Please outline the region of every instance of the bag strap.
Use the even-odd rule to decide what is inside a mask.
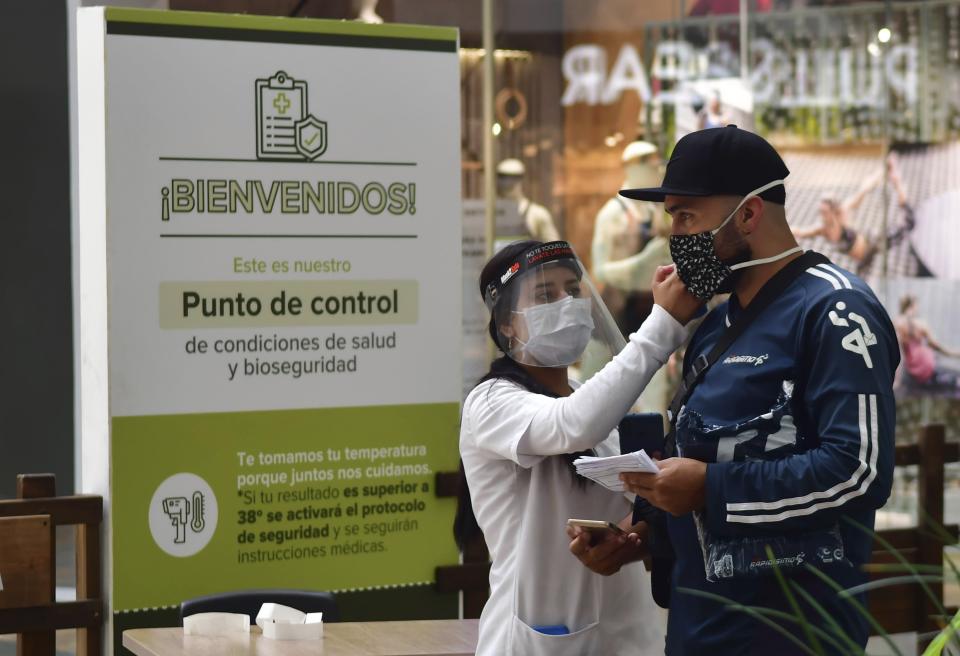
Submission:
[[[738,316],[736,320],[721,336],[708,354],[698,356],[681,382],[669,406],[668,417],[671,428],[666,440],[666,453],[668,457],[674,455],[675,447],[675,427],[677,416],[689,397],[708,371],[761,313],[777,298],[807,269],[821,263],[828,263],[829,259],[817,252],[808,251],[791,261],[766,282],[751,302]]]

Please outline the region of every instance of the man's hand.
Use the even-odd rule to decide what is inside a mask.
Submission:
[[[643,559],[648,555],[645,540],[647,529],[646,524],[641,522],[635,526],[630,526],[630,516],[619,523],[628,534],[622,535],[609,531],[594,534],[579,527],[567,527],[567,535],[571,538],[570,551],[591,571],[606,576],[617,573],[624,564]]]
[[[648,500],[651,504],[676,516],[702,509],[705,504],[706,463],[687,458],[671,458],[657,462],[661,472],[656,474],[646,473],[624,473],[619,476],[628,490]]]

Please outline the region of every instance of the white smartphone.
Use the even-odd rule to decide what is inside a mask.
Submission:
[[[617,534],[626,534],[616,523],[610,521],[579,519],[572,518],[567,520],[567,525],[573,527],[579,527],[585,531],[594,532],[612,531]]]

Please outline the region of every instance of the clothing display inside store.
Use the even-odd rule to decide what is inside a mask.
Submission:
[[[518,213],[529,237],[539,241],[554,241],[560,238],[559,234],[549,211],[543,206],[534,202],[526,197],[523,188],[523,179],[526,172],[526,166],[519,159],[507,159],[500,162],[497,168],[497,191],[500,198],[516,201]]]

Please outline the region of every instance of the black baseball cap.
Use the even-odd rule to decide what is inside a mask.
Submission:
[[[689,196],[734,195],[743,196],[766,184],[786,177],[790,172],[776,150],[760,135],[731,126],[706,129],[689,133],[678,141],[667,164],[664,178],[661,187],[621,190],[620,195],[632,199],[663,202],[666,195]],[[783,185],[777,185],[759,194],[764,200],[781,205],[785,203],[785,191]]]

